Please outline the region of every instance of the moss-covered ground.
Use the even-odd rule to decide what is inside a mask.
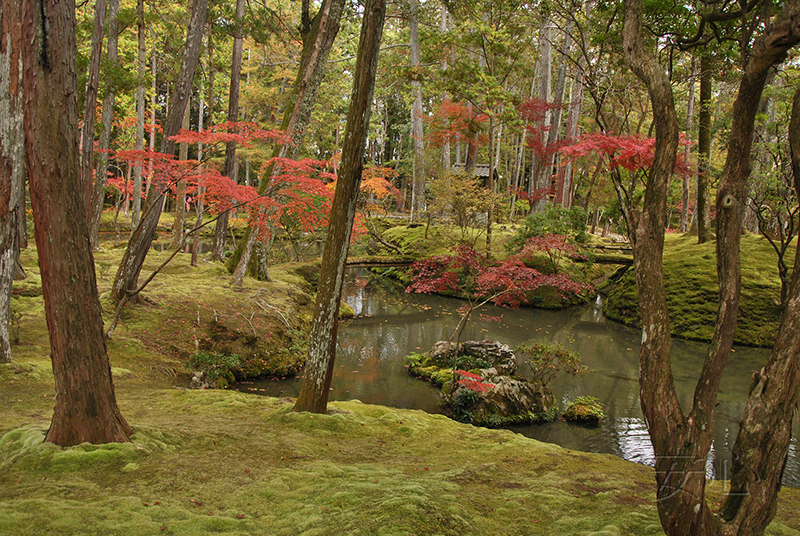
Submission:
[[[662,534],[655,507],[653,470],[607,455],[579,453],[536,441],[508,431],[477,428],[424,412],[365,405],[355,401],[330,403],[328,416],[291,412],[292,400],[260,397],[233,391],[183,389],[181,347],[194,344],[197,315],[202,325],[216,314],[239,318],[241,332],[250,331],[248,298],[257,292],[301,331],[304,312],[290,292],[307,292],[305,280],[291,266],[273,269],[274,284],[245,281],[246,291],[236,292],[226,286],[227,276],[213,263],[192,269],[183,255],[145,291],[146,302],[128,311],[108,347],[121,411],[136,431],[130,443],[62,448],[42,442],[52,414],[54,390],[34,249],[23,253],[29,279],[16,285],[19,343],[14,345],[15,363],[0,366],[3,403],[0,407],[0,534],[122,535],[183,534],[280,535],[405,534],[635,535]],[[769,535],[800,535],[800,492],[785,488],[780,495],[778,516],[769,529]],[[118,251],[104,250],[96,255],[101,292],[107,292]],[[264,314],[262,328],[283,323],[277,316]],[[713,484],[709,496],[717,501],[723,484]],[[150,254],[145,271],[160,261],[158,254]]]
[[[713,333],[718,294],[718,281],[716,267],[715,243],[697,244],[697,237],[686,234],[667,234],[664,253],[665,284],[673,336],[696,340],[710,340]],[[780,283],[778,278],[776,254],[765,238],[748,233],[742,236],[741,247],[742,275],[742,291],[738,324],[735,341],[739,344],[754,346],[772,346],[780,319]],[[632,268],[628,269],[619,279],[612,278],[602,290],[607,296],[603,311],[608,318],[630,325],[640,327],[637,292]]]

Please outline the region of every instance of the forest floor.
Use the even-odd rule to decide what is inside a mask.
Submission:
[[[119,406],[136,431],[130,443],[62,448],[42,442],[52,414],[54,389],[34,247],[22,254],[29,278],[15,284],[14,363],[0,366],[3,403],[0,407],[0,534],[127,535],[217,533],[247,535],[431,534],[634,535],[662,534],[655,505],[655,483],[652,469],[611,456],[571,451],[503,430],[490,430],[457,423],[440,415],[348,402],[332,402],[327,415],[292,412],[293,401],[224,390],[187,390],[186,354],[201,344],[204,324],[237,321],[222,333],[222,339],[243,339],[248,330],[286,330],[276,343],[285,347],[309,319],[308,285],[294,264],[274,267],[274,283],[261,283],[246,278],[244,292],[229,288],[229,277],[220,264],[202,262],[198,268],[189,267],[189,255],[182,254],[147,288],[145,302],[127,310],[108,347]],[[800,535],[800,489],[783,489],[769,535]],[[107,324],[112,313],[107,295],[120,252],[109,247],[96,254],[99,287]],[[710,484],[709,501],[716,503],[725,487],[724,481]],[[157,266],[167,254],[152,252],[143,273]]]

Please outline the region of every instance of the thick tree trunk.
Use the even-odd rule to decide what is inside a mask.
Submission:
[[[712,81],[711,60],[709,52],[702,52],[700,63],[700,107],[698,119],[698,160],[696,193],[697,197],[696,209],[697,215],[698,243],[702,244],[712,239],[710,211],[710,172],[711,142],[711,111]]]
[[[309,343],[308,355],[303,384],[295,406],[296,411],[326,412],[335,358],[339,308],[346,261],[363,167],[363,157],[367,134],[382,31],[386,7],[385,0],[366,0],[354,78],[354,86],[348,115],[340,169],[331,214],[328,235],[325,246]]]
[[[90,245],[93,249],[97,249],[100,222],[105,198],[105,189],[109,159],[108,152],[110,145],[115,94],[114,80],[110,78],[107,82],[107,93],[103,101],[102,114],[102,129],[99,140],[99,149],[98,162],[96,170],[89,211],[89,217]],[[119,0],[109,0],[107,54],[108,65],[116,66],[118,57],[118,26]]]
[[[27,163],[38,251],[56,392],[54,415],[46,440],[66,447],[84,442],[99,443],[127,441],[132,431],[117,407],[104,334],[93,259],[89,246],[85,198],[83,194],[78,158],[78,142],[76,80],[75,12],[73,3],[54,0],[22,0],[23,43],[22,54]]]
[[[195,0],[193,12],[187,33],[186,45],[176,85],[171,98],[171,107],[165,123],[160,152],[174,155],[175,142],[168,138],[179,133],[184,112],[190,96],[192,83],[199,57],[209,0]],[[164,199],[163,195],[164,187],[154,185],[148,192],[145,210],[139,225],[134,230],[117,272],[112,289],[112,299],[118,303],[126,293],[136,288],[140,272],[153,238],[163,206]]]
[[[770,360],[764,369],[754,375],[739,432],[734,446],[731,487],[720,512],[726,523],[722,534],[760,535],[775,515],[777,498],[790,440],[792,419],[798,398],[798,366],[800,362],[800,277],[795,269],[789,297]],[[795,1],[788,4],[781,16],[753,46],[743,74],[734,108],[728,153],[717,197],[717,237],[718,271],[720,282],[720,303],[718,315],[723,313],[724,299],[737,306],[740,287],[739,250],[743,212],[746,208],[755,117],[760,103],[763,87],[772,67],[785,59],[787,51],[800,42],[800,2]],[[800,92],[794,98],[790,131],[795,188],[800,186],[797,137],[800,126]],[[737,310],[731,314],[730,325],[735,326]],[[735,300],[725,296],[726,291],[735,295]]]
[[[642,35],[642,0],[625,0],[624,28],[623,32],[625,57],[632,70],[647,86],[653,109],[656,137],[655,158],[648,178],[643,205],[640,212],[628,207],[625,213],[634,255],[634,265],[643,329],[640,356],[640,401],[654,450],[657,487],[657,506],[662,525],[668,536],[713,534],[713,518],[704,498],[705,482],[705,462],[713,431],[713,426],[698,436],[694,425],[686,421],[680,407],[674,385],[670,362],[670,325],[666,303],[662,259],[666,217],[666,204],[668,184],[676,160],[678,145],[678,124],[672,91],[668,78],[652,54],[645,50]]]
[[[229,101],[227,120],[232,123],[237,122],[239,113],[239,101],[243,40],[243,32],[242,28],[245,4],[244,0],[237,0],[235,13],[236,19],[236,30],[232,55]],[[226,212],[220,216],[216,223],[214,241],[212,252],[212,259],[219,260],[224,260],[225,242],[225,237],[228,229],[229,213]],[[224,175],[230,178],[235,182],[239,182],[236,173],[236,142],[231,142],[226,145]]]
[[[11,293],[19,251],[18,212],[24,191],[24,151],[22,77],[20,58],[22,44],[19,6],[16,0],[0,0],[0,363],[11,362],[12,358],[9,329]]]
[[[636,74],[648,85],[656,128],[656,149],[641,215],[631,211],[629,219],[643,328],[640,362],[640,399],[655,453],[658,505],[662,526],[668,535],[760,535],[774,515],[777,493],[788,447],[793,410],[797,402],[797,369],[800,358],[800,314],[800,281],[794,281],[795,300],[792,319],[783,321],[769,366],[756,375],[735,446],[732,485],[719,517],[714,516],[705,501],[705,464],[714,433],[716,400],[720,379],[732,347],[740,294],[740,270],[739,247],[749,174],[754,122],[766,77],[771,67],[783,60],[787,51],[800,41],[800,2],[790,3],[781,16],[751,48],[734,107],[728,154],[717,198],[717,256],[719,295],[715,330],[694,396],[691,412],[684,417],[675,395],[669,361],[669,327],[661,269],[667,180],[675,161],[677,146],[677,123],[669,81],[654,58],[642,50],[641,22],[642,0],[625,0],[624,36],[626,58]]]
[[[93,182],[94,160],[94,135],[96,107],[99,85],[104,30],[107,4],[106,0],[96,0],[88,78],[86,89],[85,104],[81,142],[81,178],[83,185],[82,190],[83,202],[86,207],[87,219],[90,215],[89,210]]]
[[[146,51],[144,9],[144,0],[137,0],[137,27],[138,49],[138,67],[137,72],[140,81],[137,87],[136,100],[137,115],[135,149],[140,152],[144,147],[145,96],[144,80],[146,72]],[[142,167],[137,165],[134,169],[134,182],[131,215],[131,229],[135,229],[140,220],[141,214],[142,179]]]
[[[414,74],[411,85],[414,98],[412,109],[412,134],[414,146],[414,157],[411,210],[411,219],[421,218],[424,211],[425,199],[425,164],[423,118],[422,93],[422,83],[416,78],[421,74],[417,72],[420,67],[420,47],[418,27],[419,23],[419,0],[409,0],[408,4],[409,16],[409,27],[410,35],[409,39],[411,67]]]

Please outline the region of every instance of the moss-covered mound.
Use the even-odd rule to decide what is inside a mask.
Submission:
[[[429,352],[408,356],[409,374],[429,381],[435,385],[442,387],[442,405],[455,420],[480,426],[496,427],[543,422],[555,419],[555,402],[552,393],[544,385],[515,377],[517,366],[516,356],[507,345],[492,341],[467,341],[463,343],[453,343],[442,341],[435,344]]]
[[[713,333],[718,295],[718,284],[714,243],[698,244],[696,237],[682,234],[667,234],[664,253],[665,282],[672,334],[688,339],[709,341]],[[769,347],[773,344],[780,319],[780,284],[777,274],[777,263],[775,253],[764,238],[752,234],[744,234],[741,244],[742,274],[742,293],[735,342],[744,345]],[[632,266],[618,277],[610,279],[601,290],[606,296],[603,312],[609,318],[632,326],[641,327],[638,309],[638,298]]]
[[[565,420],[579,424],[590,426],[598,426],[601,420],[605,418],[605,413],[602,404],[594,397],[589,396],[585,397],[580,397],[576,400],[568,405],[564,413]]]

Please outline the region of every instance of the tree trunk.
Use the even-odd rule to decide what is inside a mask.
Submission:
[[[425,162],[423,121],[422,88],[421,82],[416,78],[422,73],[418,72],[420,68],[420,46],[418,29],[419,21],[419,0],[408,0],[410,38],[409,39],[411,68],[413,73],[411,86],[414,97],[412,108],[412,135],[414,146],[414,157],[411,210],[411,219],[420,218],[424,211],[425,199]]]
[[[99,140],[99,147],[98,164],[96,170],[89,211],[89,232],[90,246],[94,249],[98,249],[98,241],[99,229],[105,197],[105,189],[109,159],[108,152],[110,145],[114,104],[115,100],[115,81],[110,76],[107,82],[107,92],[103,101],[102,114],[102,129]],[[116,66],[118,57],[118,26],[119,0],[109,0],[107,54],[108,65]]]
[[[273,156],[294,158],[299,154],[317,95],[326,70],[327,59],[339,30],[345,0],[325,0],[313,20],[309,19],[308,2],[303,3],[303,50],[297,76],[288,100],[281,127],[292,139],[292,147],[276,145],[273,149]],[[260,178],[259,193],[263,195],[271,186],[271,178],[276,170],[274,162],[266,170]],[[244,270],[248,266],[252,257],[245,254],[244,248],[252,232],[249,228],[244,239],[241,243],[234,258],[239,255],[237,265],[244,262]],[[258,266],[255,272],[268,273],[267,266]],[[269,256],[267,252],[258,256],[265,261]]]
[[[175,249],[181,246],[183,239],[186,215],[186,199],[187,185],[185,179],[180,179],[177,184],[172,238],[170,245],[170,249]],[[191,100],[186,105],[181,128],[188,131],[190,127],[190,118]],[[179,154],[178,159],[182,161],[188,160],[188,143],[184,142],[179,144]]]
[[[733,451],[732,477],[730,490],[721,509],[721,515],[726,522],[723,534],[761,534],[775,515],[777,498],[789,445],[792,419],[798,398],[798,365],[800,361],[800,277],[795,269],[788,301],[769,362],[759,373],[755,373]],[[772,67],[785,59],[787,51],[800,42],[800,2],[790,2],[779,18],[753,46],[743,74],[734,108],[728,152],[717,198],[717,248],[720,289],[719,316],[724,312],[723,298],[738,306],[741,273],[739,255],[742,215],[747,199],[755,118],[761,99],[763,87]],[[795,186],[798,191],[800,166],[798,159],[800,119],[800,94],[795,94],[790,127],[790,139]],[[731,333],[735,326],[737,314],[735,309],[729,321]],[[718,317],[718,327],[716,331],[724,330]]]
[[[694,426],[684,420],[674,386],[670,362],[670,329],[664,285],[662,260],[668,183],[677,156],[678,140],[678,123],[669,79],[651,53],[645,49],[642,36],[642,0],[625,0],[623,37],[626,60],[632,70],[647,86],[652,104],[656,135],[655,157],[646,186],[644,202],[640,212],[629,207],[624,212],[634,253],[634,265],[643,329],[640,356],[640,400],[655,454],[655,470],[657,485],[657,506],[662,525],[668,536],[712,534],[713,519],[704,499],[705,473],[705,460],[712,436],[707,429],[700,439],[703,444],[695,444]]]
[[[695,84],[694,77],[694,73],[696,69],[696,57],[692,57],[692,70],[689,84],[687,108],[686,133],[685,132],[686,140],[690,143],[692,134],[694,109],[694,90]],[[689,218],[690,180],[689,173],[683,175],[682,189],[681,232],[685,233],[689,231]],[[691,144],[687,144],[685,148],[685,160],[688,166],[690,160],[691,150]]]
[[[295,406],[296,411],[326,412],[335,358],[339,311],[345,264],[348,252],[363,166],[363,157],[367,134],[382,31],[386,7],[385,0],[366,0],[354,78],[354,84],[346,126],[341,165],[332,208],[328,233],[323,256],[314,314],[309,341],[308,355],[303,384]]]
[[[236,0],[235,22],[236,27],[232,57],[228,112],[227,121],[233,123],[238,121],[239,98],[243,42],[242,28],[245,4],[243,0]],[[220,215],[216,223],[214,241],[212,252],[212,260],[224,260],[225,242],[225,237],[228,229],[229,213],[227,212]],[[235,161],[236,155],[236,142],[231,142],[226,144],[224,175],[237,182]]]
[[[94,136],[96,105],[99,86],[103,39],[107,4],[106,0],[96,0],[88,78],[86,89],[81,145],[81,159],[80,166],[81,178],[83,185],[82,190],[83,202],[86,207],[87,217],[89,217],[88,208],[90,204],[93,180],[94,162]]]
[[[24,153],[22,74],[19,63],[22,45],[19,4],[14,0],[0,0],[0,119],[0,195],[0,363],[11,362],[12,358],[9,329],[11,293],[19,250],[18,212],[24,191]]]
[[[697,197],[696,209],[697,215],[698,243],[702,244],[712,239],[710,224],[710,168],[711,146],[711,113],[712,77],[710,53],[702,51],[700,63],[700,107],[698,121],[698,160],[696,193]]]
[[[135,149],[140,152],[144,147],[145,94],[144,80],[146,72],[146,51],[144,9],[144,0],[137,0],[137,27],[138,49],[138,69],[139,83],[137,87],[136,100],[137,115]],[[140,220],[141,214],[142,180],[142,167],[137,165],[134,169],[134,180],[131,219],[131,230],[135,229]]]
[[[668,535],[760,535],[775,513],[777,496],[789,442],[792,414],[797,401],[797,371],[800,353],[800,279],[793,282],[794,299],[792,320],[782,322],[773,354],[767,367],[755,376],[734,449],[731,488],[718,518],[713,515],[705,500],[705,465],[714,434],[716,402],[720,379],[732,347],[740,294],[740,265],[739,250],[749,174],[754,121],[769,68],[784,60],[787,51],[800,41],[800,2],[794,1],[751,49],[734,106],[728,153],[717,197],[717,257],[719,293],[715,330],[688,416],[683,414],[678,403],[671,374],[669,354],[669,327],[661,269],[667,184],[677,153],[677,122],[669,81],[654,58],[643,50],[641,31],[642,0],[625,0],[624,37],[626,59],[636,74],[648,85],[656,129],[656,150],[641,213],[631,211],[627,216],[634,252],[634,262],[643,328],[640,358],[640,399],[656,457],[657,504],[662,526]]]
[[[28,171],[38,253],[56,392],[54,415],[46,440],[64,447],[84,443],[126,442],[133,431],[122,416],[116,402],[104,334],[93,259],[88,240],[88,226],[78,158],[76,75],[75,14],[73,3],[55,0],[23,0],[22,4],[24,120]]]
[[[171,98],[171,107],[165,123],[160,152],[174,155],[175,142],[168,138],[179,133],[184,112],[190,96],[192,83],[199,57],[209,0],[195,0],[192,16],[187,33],[187,38],[181,65],[175,88]],[[149,189],[146,202],[146,209],[139,224],[134,231],[119,266],[112,289],[112,298],[117,304],[126,293],[137,288],[138,277],[154,236],[163,205],[164,199],[163,194],[164,186],[154,186]]]

